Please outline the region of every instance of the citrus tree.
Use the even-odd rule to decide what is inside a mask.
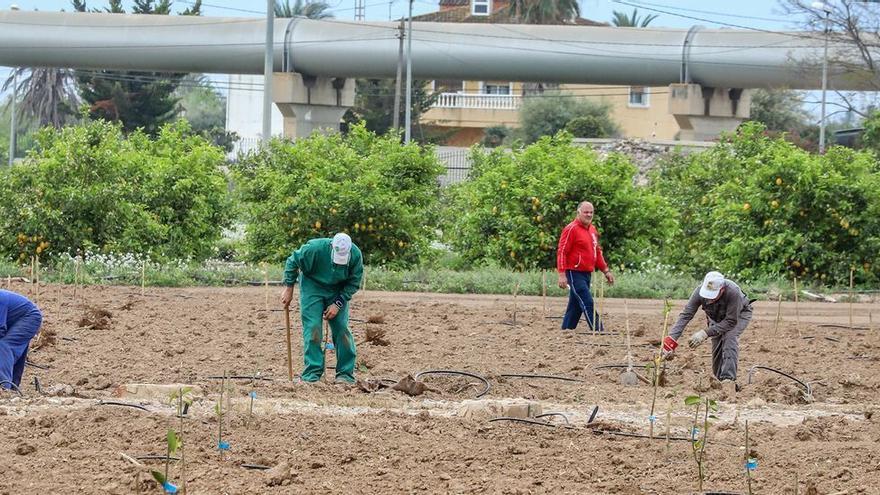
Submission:
[[[25,261],[32,255],[74,254],[89,252],[146,254],[158,259],[203,259],[212,255],[214,244],[230,221],[226,179],[219,167],[225,162],[222,150],[193,135],[185,121],[164,126],[153,139],[137,131],[126,137],[118,124],[92,120],[81,125],[57,129],[47,127],[38,133],[35,146],[23,163],[0,170],[0,255]]]
[[[315,135],[295,142],[275,140],[266,148],[243,158],[235,167],[239,191],[245,214],[247,255],[252,260],[281,261],[307,240],[318,237],[331,237],[338,232],[347,232],[362,250],[367,262],[379,264],[406,264],[416,261],[435,236],[435,218],[439,192],[438,177],[444,170],[431,148],[414,144],[402,145],[396,133],[378,137],[361,123],[351,128],[348,134]]]
[[[653,187],[675,205],[681,229],[667,252],[670,260],[696,274],[712,269],[748,278],[785,275],[833,283],[848,282],[850,267],[855,268],[858,281],[876,281],[878,273],[877,258],[880,251],[880,173],[873,154],[834,146],[824,155],[811,154],[779,138],[766,137],[762,124],[748,123],[711,150],[667,161],[653,179]]]
[[[614,153],[602,159],[590,149],[573,145],[570,135],[562,132],[554,137],[545,137],[524,149],[483,151],[477,147],[472,150],[472,179],[451,189],[444,228],[446,240],[468,261],[496,263],[517,269],[555,267],[557,243],[561,229],[573,219],[579,202],[586,200],[594,203],[596,214],[594,221],[599,229],[606,258],[613,265],[638,265],[669,236],[675,225],[668,205],[659,195],[632,184],[636,169],[625,156]]]

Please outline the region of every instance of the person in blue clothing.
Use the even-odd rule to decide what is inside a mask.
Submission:
[[[285,265],[281,302],[284,307],[288,307],[292,299],[294,283],[300,281],[300,308],[303,330],[304,356],[304,368],[300,379],[305,382],[318,382],[325,371],[324,353],[321,347],[322,339],[322,320],[328,320],[336,352],[336,382],[354,383],[356,355],[355,341],[348,326],[350,299],[359,288],[363,275],[363,260],[361,251],[346,233],[338,233],[332,238],[312,239],[291,254]]]
[[[23,296],[17,293],[0,289],[0,388],[10,389],[19,387],[23,373],[30,341],[39,331],[42,321],[42,314],[35,304]]]

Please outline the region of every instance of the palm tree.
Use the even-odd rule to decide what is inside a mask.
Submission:
[[[71,120],[76,111],[79,99],[74,88],[74,72],[70,69],[48,68],[27,68],[22,67],[14,69],[2,87],[3,92],[13,87],[16,77],[18,81],[16,90],[21,97],[20,107],[23,116],[32,118],[41,127],[48,125],[56,127],[61,127]]]
[[[638,17],[637,9],[634,9],[630,17],[625,14],[625,13],[617,11],[613,11],[612,25],[619,27],[633,27],[644,28],[648,26],[652,21],[658,17],[656,14],[646,15],[642,18]]]
[[[519,22],[530,24],[556,24],[572,22],[581,14],[577,0],[512,0],[508,8],[509,15]]]
[[[334,14],[329,11],[330,7],[329,4],[321,0],[295,0],[292,6],[289,0],[275,0],[274,16],[283,18],[300,17],[306,17],[312,19],[322,19],[333,18]]]

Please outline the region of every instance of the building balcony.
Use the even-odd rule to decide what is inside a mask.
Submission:
[[[431,108],[446,109],[468,109],[491,110],[518,110],[522,103],[522,97],[518,95],[494,94],[468,93],[441,93]]]

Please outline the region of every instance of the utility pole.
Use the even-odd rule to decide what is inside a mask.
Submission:
[[[262,133],[262,143],[267,145],[271,137],[272,84],[272,79],[274,71],[274,0],[267,0],[266,29],[265,55],[264,64],[263,112]]]
[[[404,20],[401,18],[398,37],[399,39],[399,48],[397,69],[395,89],[393,122],[393,127],[395,131],[399,130],[400,124],[400,104],[402,80],[404,39]]]
[[[354,19],[357,21],[365,21],[365,0],[355,0],[355,10]]]
[[[821,102],[820,123],[819,146],[819,153],[824,155],[826,144],[826,97],[828,73],[828,55],[829,33],[829,25],[830,9],[824,2],[814,2],[812,5],[813,8],[823,10],[825,14],[824,31],[824,48],[822,74],[822,91]]]
[[[406,38],[407,44],[406,56],[407,60],[406,88],[405,109],[405,144],[409,143],[411,139],[411,133],[412,81],[412,14],[413,0],[409,0],[409,9],[407,34]]]
[[[17,82],[18,68],[13,68],[13,89],[11,103],[11,107],[10,142],[8,156],[8,162],[9,166],[12,166],[14,159],[16,147],[16,130],[17,126],[16,115],[17,91]]]

